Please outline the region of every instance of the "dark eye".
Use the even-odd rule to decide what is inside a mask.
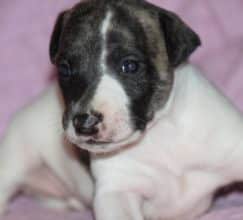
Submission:
[[[133,74],[137,72],[138,72],[140,65],[138,61],[132,60],[125,60],[122,64],[122,72],[128,74]]]
[[[59,76],[60,78],[66,80],[64,79],[68,79],[72,76],[72,72],[70,67],[68,63],[62,63],[58,66]]]

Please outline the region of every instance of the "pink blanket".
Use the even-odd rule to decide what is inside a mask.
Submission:
[[[4,131],[11,115],[18,109],[39,94],[51,81],[53,69],[49,61],[48,52],[48,46],[50,35],[57,13],[61,10],[73,4],[76,0],[60,0],[56,1],[48,0],[0,0],[0,26],[1,30],[0,39],[0,101],[0,135]],[[203,46],[192,56],[192,62],[201,68],[205,73],[208,78],[215,82],[234,103],[243,111],[243,104],[243,30],[242,26],[243,18],[243,0],[237,0],[231,1],[227,0],[154,0],[152,2],[175,11],[183,17],[202,37]],[[11,204],[11,212],[1,220],[18,220],[67,219],[73,220],[91,219],[90,213],[60,213],[40,207],[37,203],[28,198],[21,197]],[[204,220],[243,220],[243,196],[236,193],[218,201],[212,211],[202,218]]]

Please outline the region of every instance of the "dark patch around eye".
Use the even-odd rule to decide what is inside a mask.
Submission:
[[[70,79],[70,78],[72,75],[72,71],[69,64],[66,62],[61,63],[58,67],[59,77],[60,80],[66,80]]]
[[[123,33],[118,31],[110,31],[108,34],[108,40],[107,42],[108,48],[112,45],[122,43],[126,43],[127,40],[126,39],[123,35]]]

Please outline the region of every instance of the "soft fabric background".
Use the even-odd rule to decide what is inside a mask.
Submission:
[[[52,0],[0,0],[0,48],[0,135],[4,131],[12,114],[39,94],[45,88],[51,83],[53,68],[49,61],[48,52],[48,48],[51,31],[56,17],[61,10],[70,6],[78,0],[60,0],[56,1]],[[243,64],[242,60],[243,50],[243,30],[242,26],[243,20],[243,0],[153,0],[153,2],[159,5],[175,11],[185,19],[200,35],[202,39],[203,45],[192,57],[192,62],[201,68],[205,73],[206,77],[213,81],[236,105],[239,109],[243,110]],[[38,203],[28,198],[21,197],[12,203],[10,213],[1,220],[18,220],[67,219],[73,220],[91,219],[90,213],[60,213],[40,207]],[[216,207],[202,220],[243,220],[243,197],[239,194],[233,194],[217,202]]]

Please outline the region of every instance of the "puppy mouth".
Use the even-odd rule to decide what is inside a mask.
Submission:
[[[89,139],[91,140],[86,141],[86,144],[93,145],[105,145],[110,144],[113,142],[111,141],[98,141],[93,139]]]
[[[132,134],[128,137],[118,141],[111,140],[105,141],[101,141],[93,139],[92,138],[84,142],[80,143],[76,143],[77,146],[86,150],[90,152],[91,153],[99,154],[99,153],[103,154],[106,153],[110,153],[118,151],[123,148],[130,146],[136,143],[140,140],[141,134],[140,132],[134,132],[136,133]]]
[[[71,123],[70,122],[68,127],[65,131],[65,135],[69,141],[78,147],[79,147],[92,153],[106,153],[115,151],[127,146],[128,146],[132,143],[135,143],[140,137],[142,133],[141,131],[137,130],[132,130],[131,132],[127,132],[126,135],[118,135],[114,132],[109,133],[109,132],[106,133],[102,132],[89,137],[85,136],[77,135]]]

